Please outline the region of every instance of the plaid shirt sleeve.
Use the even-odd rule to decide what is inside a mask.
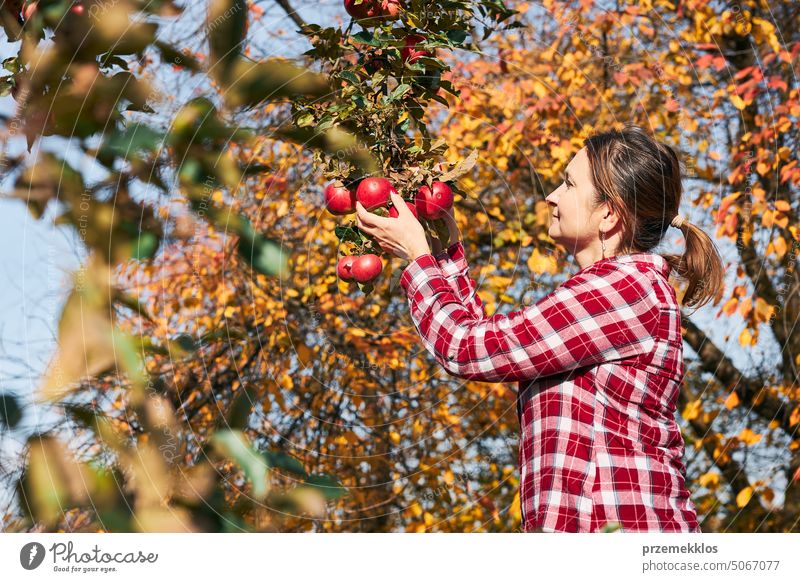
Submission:
[[[434,255],[445,278],[454,290],[456,294],[463,302],[465,306],[475,317],[482,319],[486,317],[485,309],[480,298],[477,293],[477,283],[468,276],[469,267],[465,257],[465,250],[461,241],[457,241],[449,246],[446,250]]]
[[[497,314],[487,318],[476,315],[449,283],[442,268],[432,254],[425,254],[412,261],[403,271],[400,282],[406,293],[412,318],[426,348],[451,376],[489,382],[532,380],[603,362],[652,354],[659,325],[660,306],[653,287],[642,273],[635,268],[621,266],[613,261],[603,261],[581,270],[565,283],[533,305],[507,315]]]

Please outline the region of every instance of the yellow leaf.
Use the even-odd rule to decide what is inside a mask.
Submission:
[[[775,309],[772,305],[768,304],[763,298],[759,297],[756,300],[756,304],[755,308],[756,314],[756,322],[761,323],[769,321]]]
[[[740,96],[736,95],[732,95],[731,97],[731,101],[737,109],[742,110],[746,107],[745,103],[744,102]]]
[[[389,435],[390,436],[390,440],[396,445],[400,444],[401,439],[401,435],[395,431],[391,431]]]
[[[776,253],[778,258],[783,257],[786,253],[788,251],[786,242],[784,238],[779,236],[773,242],[774,249]]]
[[[715,488],[719,485],[720,479],[719,473],[715,472],[709,472],[702,475],[698,480],[700,485],[707,488],[711,489]]]
[[[761,439],[763,435],[756,434],[750,428],[745,428],[739,433],[738,438],[742,441],[747,445],[752,445],[758,443]]]
[[[726,399],[724,404],[727,409],[731,410],[740,404],[740,400],[735,390],[729,394],[729,395]]]
[[[739,492],[736,498],[737,507],[742,508],[747,505],[751,498],[753,493],[753,488],[748,486]]]
[[[753,336],[749,329],[745,328],[741,333],[739,337],[739,341],[741,345],[745,347],[749,346],[753,344]]]
[[[698,417],[700,412],[702,408],[702,403],[700,398],[689,403],[683,411],[682,415],[685,420],[690,421]]]
[[[538,249],[533,249],[533,250],[527,262],[527,266],[532,273],[539,274],[549,273],[554,274],[557,270],[557,263],[555,257],[550,254],[541,254]]]

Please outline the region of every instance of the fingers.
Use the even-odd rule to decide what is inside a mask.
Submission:
[[[405,201],[399,194],[395,192],[391,192],[390,195],[393,206],[395,207],[398,213],[398,218],[407,214],[411,214],[411,212],[408,208]]]
[[[356,211],[359,227],[361,227],[363,222],[364,225],[372,225],[372,218],[376,215],[371,215],[363,206],[360,202],[356,201]]]

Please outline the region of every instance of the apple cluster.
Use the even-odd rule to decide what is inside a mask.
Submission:
[[[347,12],[356,20],[375,19],[396,19],[402,7],[401,0],[344,0],[344,6]]]
[[[368,177],[361,180],[355,189],[351,189],[338,182],[330,183],[325,190],[326,209],[333,214],[339,216],[355,213],[357,200],[369,211],[385,208],[390,218],[396,218],[400,215],[391,201],[391,193],[398,193],[388,179],[380,177]],[[430,186],[424,185],[418,189],[413,202],[405,201],[410,211],[417,219],[434,220],[440,218],[452,207],[454,197],[452,189],[444,182],[434,181]],[[372,253],[359,256],[345,256],[340,259],[337,266],[338,276],[345,281],[356,281],[360,283],[367,283],[379,276],[383,266],[380,258]]]
[[[36,13],[38,9],[38,0],[30,1],[24,3],[21,14],[24,20],[27,21],[31,19]],[[79,15],[84,14],[85,10],[85,7],[82,2],[76,0],[70,8],[70,12]]]

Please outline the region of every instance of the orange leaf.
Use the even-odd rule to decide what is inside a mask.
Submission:
[[[739,433],[738,438],[747,445],[752,445],[758,443],[761,439],[763,435],[756,434],[750,428],[745,428]]]
[[[734,408],[739,405],[740,401],[739,397],[735,391],[732,391],[728,396],[725,401],[724,405],[728,410],[732,410]]]
[[[724,219],[728,212],[730,205],[740,196],[741,192],[736,192],[724,197],[721,202],[716,218],[716,223],[720,223]]]
[[[698,399],[688,403],[682,414],[682,415],[685,420],[690,421],[698,417],[700,412],[702,408],[702,401]]]
[[[742,508],[747,505],[751,498],[753,493],[753,488],[748,486],[739,492],[736,498],[737,507]]]
[[[790,426],[794,426],[796,424],[800,423],[800,406],[797,406],[793,411],[790,416],[789,423],[790,421]]]
[[[736,310],[739,303],[739,300],[736,298],[731,298],[724,304],[721,310],[724,314],[729,316],[733,314]]]

